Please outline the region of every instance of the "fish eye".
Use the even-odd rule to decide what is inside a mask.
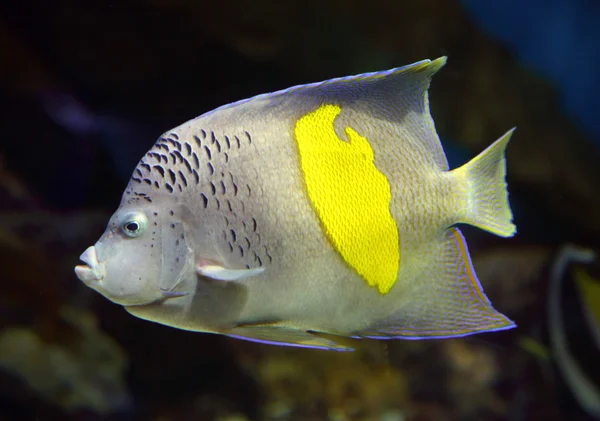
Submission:
[[[143,233],[147,225],[147,220],[146,216],[142,213],[132,213],[126,215],[122,224],[121,227],[124,234],[130,237],[137,237]]]

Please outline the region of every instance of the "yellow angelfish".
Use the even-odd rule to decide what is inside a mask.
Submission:
[[[141,318],[182,329],[215,333],[267,343],[340,350],[351,349],[334,337],[417,338],[455,337],[514,327],[514,323],[491,306],[476,276],[465,241],[456,224],[467,223],[506,238],[515,232],[506,192],[504,152],[511,135],[509,131],[469,163],[451,172],[429,111],[428,90],[432,76],[446,63],[446,57],[394,69],[299,86],[223,106],[165,133],[139,163],[103,236],[80,257],[85,264],[76,268],[77,275],[84,283]]]

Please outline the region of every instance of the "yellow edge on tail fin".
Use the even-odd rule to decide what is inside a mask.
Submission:
[[[476,157],[466,164],[451,172],[461,179],[462,184],[466,187],[466,206],[461,213],[460,222],[464,222],[503,237],[510,237],[516,233],[516,226],[512,223],[513,217],[508,200],[508,193],[505,178],[506,174],[505,149],[515,129],[513,128],[506,133]]]

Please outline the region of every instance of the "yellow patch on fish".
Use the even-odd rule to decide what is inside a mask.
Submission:
[[[381,294],[388,293],[397,279],[400,260],[399,237],[397,226],[390,212],[391,188],[386,176],[374,165],[374,153],[369,141],[349,126],[344,130],[350,142],[342,141],[336,134],[333,121],[342,112],[339,105],[323,105],[316,110],[300,118],[295,127],[295,136],[299,149],[301,166],[308,194],[329,239],[347,263],[365,279],[369,286],[376,287]]]

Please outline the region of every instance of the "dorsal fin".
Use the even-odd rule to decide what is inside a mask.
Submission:
[[[260,95],[222,106],[206,114],[212,114],[221,110],[255,102],[262,102],[269,105],[276,104],[286,97],[302,97],[302,103],[314,103],[318,105],[325,103],[344,105],[352,105],[354,109],[363,107],[367,116],[401,124],[403,133],[408,134],[418,140],[427,151],[426,155],[438,169],[448,170],[448,163],[438,136],[429,109],[428,90],[432,76],[445,65],[447,58],[441,57],[434,60],[424,60],[409,65],[388,70],[330,79],[325,81],[295,86],[282,90]],[[391,138],[392,143],[400,140]]]

